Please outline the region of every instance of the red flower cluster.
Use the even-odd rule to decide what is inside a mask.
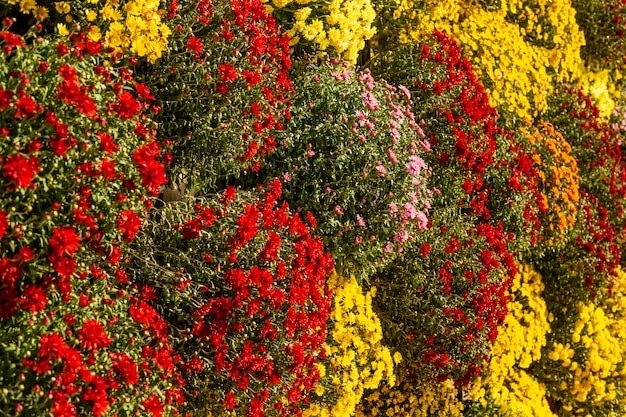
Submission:
[[[2,37],[5,42],[5,45],[3,45],[3,52],[8,56],[14,48],[19,47],[25,48],[25,43],[21,36],[9,31],[0,31],[0,37]]]
[[[20,66],[20,71],[11,71],[6,83],[0,91],[0,110],[10,122],[2,130],[4,136],[0,151],[1,183],[7,191],[0,201],[5,209],[0,217],[1,238],[12,239],[11,245],[2,245],[8,259],[19,270],[27,264],[41,265],[47,261],[61,280],[54,284],[68,294],[80,259],[107,252],[121,240],[130,241],[142,225],[137,213],[143,208],[145,194],[155,194],[166,179],[159,144],[154,141],[154,133],[139,121],[139,113],[150,106],[131,97],[124,114],[108,113],[107,108],[115,107],[122,96],[130,95],[128,91],[116,92],[131,84],[132,74],[125,69],[120,75],[93,63],[99,60],[103,45],[87,40],[85,34],[71,35],[71,44],[47,44],[35,40],[27,46],[19,35],[2,36],[6,42],[25,48],[23,54],[12,58],[11,64]],[[45,306],[50,277],[26,277],[23,286],[12,272],[10,280],[4,280],[0,289],[3,314],[12,314],[18,305],[25,309],[37,311]],[[150,91],[138,83],[134,87],[141,97],[150,98]],[[39,228],[26,234],[30,224],[39,224]],[[50,93],[39,87],[44,84],[50,86]],[[96,77],[103,77],[103,82],[93,83]],[[117,140],[124,140],[124,148],[116,144]],[[117,223],[119,234],[111,226]],[[22,295],[16,288],[25,288]]]
[[[75,68],[66,64],[62,64],[58,72],[62,77],[62,83],[57,86],[58,93],[57,94],[58,99],[62,100],[67,104],[73,104],[77,110],[89,117],[94,117],[96,114],[97,106],[91,97],[87,93],[88,87],[80,85]]]
[[[180,359],[173,355],[162,318],[149,307],[138,307],[142,302],[120,290],[116,295],[100,300],[118,313],[105,323],[95,319],[87,319],[78,325],[76,316],[68,315],[62,318],[52,314],[51,319],[58,321],[57,325],[67,328],[64,334],[57,332],[42,334],[38,341],[37,354],[32,358],[23,358],[24,372],[34,372],[38,381],[51,374],[55,377],[53,387],[49,392],[52,399],[49,409],[54,417],[72,417],[84,414],[87,410],[95,416],[102,416],[124,407],[124,400],[119,394],[130,394],[146,398],[142,403],[151,416],[160,415],[166,405],[170,408],[173,404],[180,403],[183,397],[177,385],[183,383],[173,363]],[[165,400],[152,393],[139,394],[135,388],[139,384],[146,386],[155,383],[165,388],[167,394]],[[111,338],[113,332],[128,332],[130,327],[140,331],[145,316],[150,316],[150,324],[145,327],[150,337],[142,336],[137,342],[133,333],[116,334],[115,340]],[[110,361],[101,361],[100,352],[106,349]],[[80,309],[99,308],[95,305],[84,304]],[[138,309],[145,313],[140,317],[136,317]],[[134,352],[135,357],[129,356],[128,351]],[[105,286],[96,284],[102,291]]]
[[[142,179],[142,185],[153,195],[157,195],[160,187],[168,182],[163,164],[160,162],[161,152],[159,144],[155,141],[152,141],[147,144],[141,146],[136,149],[133,154],[133,159],[136,163]]]
[[[324,282],[333,269],[332,257],[326,253],[319,238],[313,236],[297,214],[290,213],[287,203],[276,204],[281,192],[281,183],[277,180],[271,183],[264,195],[253,202],[245,195],[236,195],[232,187],[221,201],[195,205],[193,215],[175,227],[179,234],[173,236],[163,224],[152,228],[159,231],[150,246],[161,256],[162,267],[167,264],[174,271],[184,271],[188,278],[183,286],[176,280],[177,306],[188,313],[187,317],[176,312],[176,326],[183,329],[187,340],[177,349],[189,355],[183,367],[188,373],[189,389],[193,391],[195,379],[203,386],[203,395],[214,396],[210,399],[198,397],[195,401],[225,410],[232,409],[250,416],[264,416],[274,408],[283,416],[298,415],[320,376],[316,366],[326,335],[326,324],[331,306],[331,296]],[[187,247],[185,257],[173,248]]]
[[[10,394],[2,409],[10,414],[51,414],[55,417],[85,415],[114,415],[126,407],[128,398],[149,401],[144,415],[159,414],[158,401],[170,413],[182,399],[178,374],[174,364],[177,360],[169,343],[167,326],[156,311],[129,295],[136,291],[127,287],[128,273],[120,267],[125,264],[126,242],[134,238],[141,225],[141,217],[151,202],[147,198],[166,182],[160,145],[154,141],[154,133],[143,112],[156,109],[143,102],[151,99],[150,90],[141,84],[134,85],[131,71],[101,67],[103,44],[88,40],[85,34],[74,33],[66,43],[31,35],[27,41],[18,34],[3,31],[0,40],[0,64],[8,75],[0,91],[0,188],[4,191],[0,197],[0,316],[3,328],[0,343],[6,345],[18,343],[13,336],[20,334],[19,347],[11,352],[13,367],[0,370],[0,379],[23,381],[27,388]],[[156,401],[148,397],[153,390],[164,392]]]
[[[25,188],[29,187],[36,188],[36,185],[32,182],[35,176],[41,170],[38,160],[36,156],[32,156],[28,159],[19,154],[15,154],[13,155],[7,156],[3,165],[3,176],[7,178],[11,183],[11,188]]]
[[[71,226],[62,226],[54,229],[53,234],[49,242],[48,260],[63,280],[67,279],[75,272],[76,262],[74,255],[79,248],[81,243],[81,238],[76,234],[76,230]]]
[[[166,63],[156,62],[145,82],[152,90],[157,101],[163,104],[163,110],[156,118],[167,138],[172,140],[176,163],[184,164],[188,161],[211,168],[212,177],[199,179],[199,183],[211,183],[216,176],[251,169],[258,172],[263,157],[275,149],[274,133],[283,129],[284,120],[288,117],[289,96],[294,92],[287,72],[290,67],[288,38],[282,35],[272,16],[266,12],[264,4],[259,0],[233,0],[218,2],[211,0],[199,0],[193,9],[184,15],[177,15],[175,4],[170,14],[173,23],[193,30],[173,30],[171,37],[180,39],[169,42],[173,49]],[[176,173],[182,170],[193,175],[200,175],[201,170],[174,164],[171,169]],[[188,114],[190,106],[197,114],[186,123],[180,124],[178,114]],[[186,84],[195,85],[194,89],[178,89]],[[229,154],[235,157],[220,159],[215,156]],[[172,101],[172,95],[177,95],[180,99]]]

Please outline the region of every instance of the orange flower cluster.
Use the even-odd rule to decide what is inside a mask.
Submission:
[[[567,229],[571,228],[576,223],[577,205],[579,198],[579,170],[576,160],[571,154],[571,146],[555,128],[548,122],[540,120],[537,127],[520,128],[520,132],[530,143],[531,147],[530,151],[537,174],[539,197],[538,205],[543,215],[544,232],[548,245],[553,245],[553,239],[559,239]]]

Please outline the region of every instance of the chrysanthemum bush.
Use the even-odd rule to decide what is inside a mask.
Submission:
[[[576,20],[578,9],[573,5],[571,0],[505,0],[500,2],[500,8],[506,15],[507,21],[512,22],[520,27],[520,31],[526,42],[539,48],[540,53],[547,56],[550,67],[555,70],[554,76],[556,80],[561,81],[569,79],[579,73],[582,60],[580,55],[581,49],[585,44],[585,37]]]
[[[496,110],[490,106],[483,88],[477,81],[467,60],[462,58],[459,45],[442,33],[437,32],[418,45],[411,45],[376,63],[374,71],[408,80],[414,101],[422,104],[416,118],[425,120],[425,131],[433,151],[423,156],[433,171],[429,185],[441,191],[432,200],[427,231],[416,237],[402,258],[377,275],[372,281],[378,288],[378,295],[374,300],[375,308],[383,324],[386,344],[399,351],[418,378],[425,379],[450,377],[458,383],[466,383],[478,373],[507,311],[505,291],[516,270],[511,252],[515,233],[523,234],[522,230],[505,230],[503,222],[491,217],[497,212],[490,209],[490,196],[501,198],[501,212],[514,210],[515,196],[524,197],[510,190],[507,201],[502,193],[512,172],[497,156],[511,158],[505,151],[496,155],[497,141],[504,141],[495,124]]]
[[[541,276],[529,265],[522,265],[508,292],[511,298],[508,304],[509,312],[499,330],[499,335],[493,345],[490,361],[484,372],[476,379],[468,390],[468,395],[471,400],[465,415],[474,416],[495,416],[508,415],[524,417],[539,416],[553,416],[546,397],[546,387],[533,376],[532,367],[541,357],[542,348],[546,345],[546,337],[550,331],[549,318],[546,304],[542,297],[544,286]]]
[[[543,350],[540,366],[535,372],[546,385],[548,394],[558,405],[558,415],[567,416],[585,413],[597,416],[608,416],[623,412],[623,393],[625,388],[624,329],[624,292],[626,276],[622,270],[618,268],[616,280],[610,292],[600,297],[594,302],[581,302],[572,308],[553,306],[554,320],[551,325],[552,331],[547,344]]]
[[[581,171],[580,178],[580,187],[586,191],[593,194],[600,199],[604,206],[613,208],[610,216],[616,221],[622,221],[626,191],[626,172],[625,163],[622,159],[622,153],[621,146],[623,139],[620,131],[615,131],[608,122],[600,117],[600,110],[593,102],[591,98],[575,85],[560,85],[550,100],[550,111],[546,113],[546,117],[562,134],[572,147],[572,155],[576,158]]]
[[[552,79],[548,74],[549,58],[533,45],[526,42],[519,26],[506,20],[506,14],[501,11],[489,12],[477,8],[459,27],[454,34],[468,50],[475,50],[473,62],[478,73],[486,82],[493,105],[506,109],[521,119],[532,119],[537,113],[546,109],[546,93],[550,91]],[[498,25],[487,24],[494,19],[498,21]]]
[[[313,216],[304,219],[290,211],[288,204],[276,202],[281,193],[280,182],[275,180],[263,192],[236,192],[232,187],[216,198],[169,204],[159,210],[137,239],[131,277],[139,283],[147,283],[155,287],[153,304],[172,328],[175,339],[174,348],[181,356],[181,366],[187,381],[188,407],[195,415],[212,415],[283,416],[300,415],[320,377],[319,358],[325,356],[326,329],[331,307],[331,294],[325,282],[333,268],[332,258],[325,250],[320,239],[312,234]]]
[[[376,80],[368,71],[359,73],[344,65],[321,64],[302,67],[302,77],[296,85],[299,93],[293,104],[291,128],[284,133],[292,142],[292,146],[280,149],[266,161],[266,176],[281,176],[285,197],[292,205],[314,214],[318,223],[317,231],[322,237],[328,250],[333,254],[338,272],[351,273],[361,278],[370,275],[401,253],[405,245],[426,229],[430,201],[435,191],[428,187],[430,169],[424,158],[430,151],[430,144],[412,110],[413,100],[410,92],[404,87],[394,87],[382,80]]]
[[[582,73],[577,81],[582,91],[589,97],[600,112],[600,118],[604,121],[608,120],[613,116],[614,110],[618,109],[622,102],[621,81],[623,77],[621,73],[618,69],[611,71],[607,69],[597,70],[588,69]]]
[[[624,63],[626,40],[626,4],[620,0],[594,0],[588,1],[572,0],[572,6],[577,10],[576,19],[578,24],[585,36],[585,45],[581,50],[582,57],[594,67],[616,69],[621,69]]]
[[[306,53],[333,58],[341,58],[353,64],[356,63],[360,51],[364,49],[367,41],[375,34],[376,30],[373,24],[376,14],[370,0],[333,0],[329,1],[309,0],[263,0],[267,6],[289,36],[291,44],[295,52],[299,55]]]
[[[86,41],[83,33],[75,33],[67,44],[58,38],[49,40],[34,36],[25,39],[8,31],[6,27],[2,34],[2,54],[0,94],[1,176],[0,233],[5,269],[11,270],[1,284],[2,317],[9,317],[18,309],[40,310],[45,307],[46,288],[57,286],[62,291],[69,291],[76,273],[86,270],[88,261],[108,259],[111,266],[119,265],[122,246],[133,238],[141,225],[143,213],[151,203],[149,199],[166,180],[160,146],[154,139],[154,127],[140,116],[150,110],[149,91],[142,85],[132,83],[132,74],[126,70],[117,71],[100,66],[102,44]]]
[[[124,284],[129,281],[123,268],[124,248],[140,228],[145,211],[151,204],[150,199],[166,181],[160,146],[154,139],[154,129],[144,114],[150,113],[149,90],[143,85],[133,83],[131,71],[103,67],[103,43],[87,41],[85,33],[75,32],[68,38],[40,38],[36,27],[24,37],[11,32],[11,19],[4,19],[1,33],[0,96],[0,187],[3,191],[0,201],[0,275],[1,337],[7,366],[2,366],[2,411],[13,416],[21,410],[27,415],[51,413],[56,416],[91,413],[101,415],[108,410],[118,410],[118,415],[128,415],[135,410],[151,415],[154,410],[176,408],[171,405],[164,406],[166,391],[173,389],[177,379],[175,369],[164,362],[151,362],[158,350],[164,361],[172,360],[166,329],[158,325],[158,315],[145,312]],[[143,333],[144,323],[155,328]],[[140,393],[136,390],[139,386],[148,387]],[[163,394],[148,394],[158,389]]]
[[[232,181],[244,172],[258,170],[264,156],[272,152],[277,145],[275,137],[290,117],[289,106],[294,88],[286,71],[290,68],[288,38],[281,34],[278,26],[259,0],[225,1],[197,0],[172,1],[168,10],[166,23],[172,28],[166,55],[153,64],[141,62],[134,68],[142,82],[149,86],[161,111],[155,120],[159,123],[158,138],[171,141],[174,160],[169,172],[172,179],[203,192],[221,189],[226,178]]]
[[[169,338],[167,325],[156,311],[144,302],[152,295],[149,288],[139,289],[119,283],[119,273],[115,275],[93,265],[88,272],[81,273],[69,290],[57,289],[50,290],[45,308],[40,310],[34,303],[3,321],[0,336],[0,359],[4,365],[0,371],[0,412],[4,415],[20,416],[45,415],[64,417],[91,415],[144,416],[177,415],[179,406],[185,401],[181,388],[185,384],[176,365],[180,359],[173,350]],[[36,290],[26,290],[23,298],[35,303]]]
[[[320,362],[321,377],[312,397],[312,404],[303,412],[303,417],[349,417],[354,415],[355,409],[361,401],[365,390],[376,390],[385,380],[392,387],[395,383],[394,365],[398,365],[402,359],[399,353],[391,354],[390,350],[382,344],[382,328],[379,320],[372,308],[372,299],[377,292],[374,287],[365,293],[354,276],[349,279],[343,278],[334,272],[328,281],[328,286],[333,292],[333,307],[329,324],[329,334],[326,342],[327,358]]]

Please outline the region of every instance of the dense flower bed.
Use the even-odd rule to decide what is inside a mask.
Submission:
[[[617,416],[626,414],[625,290],[623,248],[626,241],[626,105],[622,99],[626,6],[623,0],[456,0],[452,1],[292,0],[0,0],[0,415],[205,417],[322,416]]]

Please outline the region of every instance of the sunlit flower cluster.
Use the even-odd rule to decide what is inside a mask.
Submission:
[[[620,88],[616,85],[621,80],[622,76],[619,70],[611,71],[606,69],[600,71],[586,70],[582,72],[579,79],[579,83],[583,92],[590,97],[594,104],[600,112],[601,119],[606,120],[609,118],[616,107],[621,97],[621,93]]]
[[[382,330],[380,322],[372,309],[372,299],[375,295],[375,287],[364,293],[354,277],[346,280],[335,273],[328,279],[328,286],[333,292],[333,310],[330,317],[331,324],[327,341],[328,358],[319,365],[323,370],[319,384],[315,391],[319,398],[312,401],[312,405],[302,413],[304,417],[320,416],[325,417],[349,417],[353,415],[356,407],[360,402],[365,390],[376,390],[383,380],[391,386],[395,384],[394,366],[401,362],[401,356],[398,352],[392,356],[388,348],[382,345]]]
[[[546,98],[552,88],[547,69],[550,65],[549,58],[535,46],[526,42],[519,26],[508,21],[503,11],[490,12],[475,7],[462,22],[450,24],[448,28],[461,44],[466,46],[478,76],[486,80],[486,87],[492,106],[507,109],[522,119],[531,119],[547,108]]]
[[[86,2],[74,2],[58,1],[53,3],[54,7],[50,10],[44,7],[35,7],[30,10],[32,14],[46,18],[50,16],[56,24],[56,29],[61,35],[66,36],[73,32],[72,24],[78,23],[84,27],[89,40],[96,42],[103,41],[106,46],[112,49],[112,54],[126,53],[140,57],[146,57],[151,63],[161,57],[168,44],[168,40],[171,30],[163,19],[165,10],[159,9],[160,1],[156,0],[132,0],[128,1],[112,0],[93,0]]]
[[[360,52],[365,46],[365,41],[369,40],[376,32],[373,22],[376,14],[370,0],[332,0],[328,1],[312,0],[264,0],[279,22],[283,25],[291,39],[290,44],[299,47],[313,46],[312,51],[319,51],[324,55],[332,57],[339,57],[351,63],[355,63]]]
[[[577,320],[574,325],[570,340],[565,343],[554,342],[549,349],[547,356],[554,364],[550,367],[558,376],[558,381],[555,380],[549,391],[564,402],[566,407],[573,408],[597,406],[615,399],[617,394],[616,380],[623,379],[624,359],[622,355],[622,341],[613,334],[611,327],[616,328],[606,314],[603,306],[598,306],[591,303],[586,304],[580,303],[577,308],[576,314]],[[552,369],[561,366],[559,372]],[[553,393],[558,390],[558,394]]]
[[[550,332],[547,308],[542,296],[544,287],[541,276],[528,264],[519,268],[519,272],[514,279],[508,294],[512,297],[508,304],[509,312],[500,328],[499,334],[492,348],[492,356],[484,374],[478,377],[471,386],[471,394],[476,415],[490,415],[490,406],[496,405],[498,410],[492,415],[533,416],[552,416],[551,412],[545,397],[546,393],[545,386],[534,378],[529,370],[530,366],[541,357],[541,349],[546,343],[546,334]]]
[[[356,411],[355,417],[463,417],[464,404],[458,399],[458,391],[450,379],[439,382],[431,381],[425,384],[419,381],[410,379],[402,379],[393,387],[386,385],[366,395]]]
[[[527,42],[540,48],[540,52],[548,57],[550,67],[556,71],[555,77],[556,81],[566,81],[579,76],[579,67],[582,63],[580,52],[581,48],[585,43],[584,35],[576,22],[576,11],[572,5],[571,0],[502,0],[500,8],[507,14],[507,20],[519,25],[522,34]]]
[[[551,92],[553,79],[570,80],[578,75],[581,63],[580,50],[585,40],[575,21],[575,12],[568,0],[540,1],[502,1],[487,8],[462,0],[447,2],[428,2],[420,7],[409,3],[402,3],[394,15],[399,19],[408,15],[415,15],[414,19],[399,30],[398,41],[402,43],[418,41],[425,35],[436,29],[446,31],[463,45],[478,75],[484,80],[492,105],[508,110],[522,119],[530,120],[547,108],[546,97]]]

